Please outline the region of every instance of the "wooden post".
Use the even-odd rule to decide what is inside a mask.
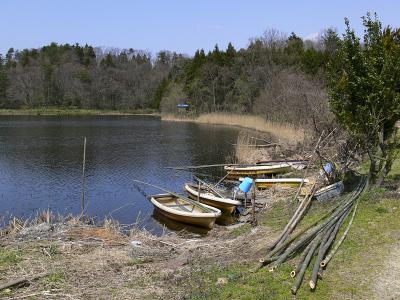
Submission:
[[[255,213],[255,209],[256,193],[256,187],[255,182],[253,186],[252,197],[252,225],[255,226],[257,225]]]
[[[81,214],[83,217],[85,206],[85,172],[86,154],[86,136],[84,139],[83,160],[82,167],[82,201],[81,206],[82,204],[81,210]]]
[[[200,198],[201,184],[200,179],[198,182],[198,194],[197,201],[200,202]]]
[[[247,193],[244,193],[245,198],[244,203],[244,207],[246,210],[247,206]]]

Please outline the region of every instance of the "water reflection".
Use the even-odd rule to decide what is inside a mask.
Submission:
[[[235,142],[238,130],[234,128],[187,123],[161,122],[157,117],[128,116],[63,117],[46,116],[0,116],[0,181],[1,199],[0,216],[8,217],[12,215],[26,217],[34,214],[39,210],[49,208],[61,214],[79,213],[81,194],[81,168],[83,137],[87,136],[87,213],[101,220],[111,212],[113,217],[124,224],[134,223],[139,212],[143,215],[151,215],[153,207],[133,186],[132,179],[138,179],[160,185],[174,191],[181,192],[184,183],[191,179],[190,172],[177,172],[163,168],[168,166],[208,164],[225,162],[227,156],[231,155],[233,150],[231,145]],[[150,230],[160,231],[162,226],[151,218],[147,218],[145,226]],[[211,169],[204,172],[216,176],[221,176],[221,169]],[[146,188],[146,192],[154,194],[157,190]]]

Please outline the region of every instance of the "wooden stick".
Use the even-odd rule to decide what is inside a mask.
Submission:
[[[26,277],[21,278],[10,281],[4,284],[0,285],[0,291],[4,289],[19,285],[25,284],[29,282],[46,276],[50,274],[49,272],[43,272],[45,273],[40,273],[32,276]]]
[[[208,188],[213,192],[219,196],[219,197],[224,198],[226,198],[218,192],[214,187],[209,184],[208,184],[196,176],[194,175],[192,175],[194,179],[198,180],[199,182],[200,184],[200,182]],[[199,188],[199,193],[201,192]]]
[[[211,165],[207,165],[189,166],[171,167],[164,167],[167,169],[183,170],[186,169],[198,169],[205,168],[218,167],[225,166],[230,165],[228,166],[235,165],[241,165],[239,164],[209,164]]]
[[[200,202],[200,198],[201,188],[201,182],[199,179],[198,184],[198,190],[197,201]]]
[[[277,163],[290,163],[295,165],[298,164],[304,163],[308,163],[310,161],[307,159],[301,159],[297,160],[276,160],[260,161],[256,162],[256,165],[261,165],[265,164],[265,165]]]
[[[254,183],[252,193],[252,225],[255,226],[257,225],[255,213],[255,209],[256,195],[256,186]]]
[[[86,154],[86,136],[84,139],[83,160],[82,167],[82,201],[81,214],[83,217],[85,206],[85,172]]]
[[[214,187],[216,188],[223,180],[224,180],[231,174],[232,170],[230,171],[228,171],[226,175],[221,178],[217,183],[212,186]]]

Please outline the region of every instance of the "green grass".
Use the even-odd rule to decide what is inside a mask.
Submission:
[[[20,252],[15,250],[10,250],[2,248],[0,248],[0,270],[6,267],[13,266],[17,264],[21,261],[22,261],[22,256]]]
[[[232,235],[236,237],[241,235],[249,233],[253,227],[248,223],[245,224],[240,226],[233,229],[231,233]]]
[[[150,109],[138,110],[111,110],[89,109],[85,109],[69,107],[42,107],[40,108],[32,108],[10,109],[0,109],[0,115],[132,115],[149,114],[153,114],[157,115],[159,113],[155,110]]]
[[[65,280],[64,274],[61,272],[56,272],[44,277],[41,281],[42,283],[52,285],[57,285],[64,282]]]
[[[382,188],[376,188],[368,192],[361,197],[357,213],[349,234],[328,266],[323,275],[323,280],[318,281],[317,291],[311,292],[308,286],[310,270],[307,271],[303,284],[297,294],[296,299],[370,299],[375,280],[380,280],[374,270],[379,271],[382,267],[390,251],[398,245],[400,222],[400,200],[392,198],[391,193]],[[265,268],[256,273],[250,272],[256,264],[247,265],[236,262],[225,267],[207,269],[194,273],[190,282],[193,282],[189,299],[289,299],[293,298],[290,289],[295,281],[288,275],[295,265],[295,259],[285,263],[272,274]],[[273,209],[266,213],[262,219],[262,224],[270,226],[278,231],[283,228],[298,204],[288,201],[274,204]],[[313,222],[325,213],[332,205],[313,203],[312,209],[302,222],[300,227]],[[217,284],[219,277],[227,278],[228,282],[224,284]],[[347,224],[347,220],[338,235],[340,236]]]
[[[149,258],[143,258],[137,257],[133,257],[130,261],[126,263],[127,266],[131,266],[147,263],[149,263],[153,261],[153,259]]]

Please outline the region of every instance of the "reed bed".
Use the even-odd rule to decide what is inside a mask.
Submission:
[[[226,113],[209,113],[207,114],[203,114],[197,117],[169,115],[163,115],[161,118],[166,121],[189,121],[197,123],[223,125],[236,126],[244,128],[256,130],[258,131],[271,133],[279,139],[290,141],[295,143],[304,141],[306,133],[304,129],[298,128],[289,124],[285,124],[269,121],[260,116],[248,115],[242,115]]]
[[[249,132],[245,131],[241,131],[238,136],[237,141],[235,147],[235,157],[239,163],[251,164],[257,161],[270,158],[269,149],[263,148],[256,148],[257,141]]]

